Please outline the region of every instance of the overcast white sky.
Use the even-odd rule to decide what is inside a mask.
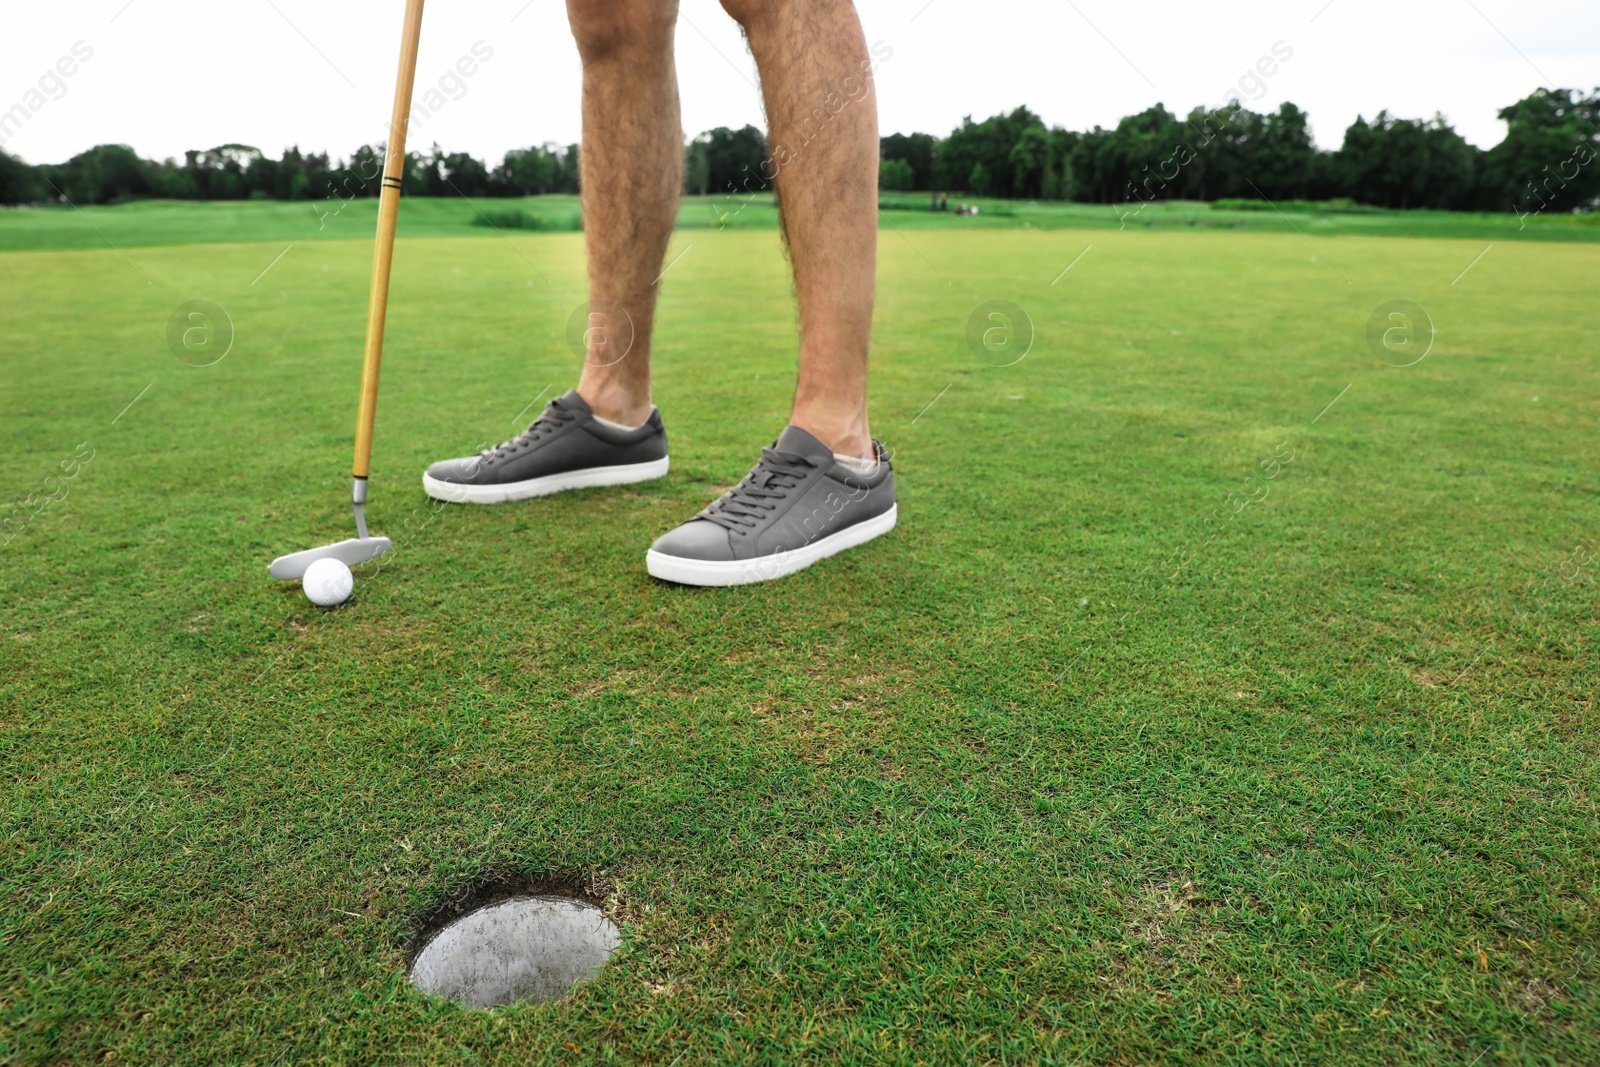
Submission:
[[[1196,103],[1216,106],[1278,42],[1293,53],[1259,89],[1247,82],[1246,105],[1263,111],[1291,99],[1309,112],[1318,144],[1335,148],[1356,114],[1445,115],[1470,141],[1487,148],[1504,135],[1494,112],[1544,84],[1590,89],[1600,83],[1600,0],[1145,0],[989,0],[859,0],[867,37],[893,51],[878,73],[881,131],[946,133],[967,113],[979,118],[1026,103],[1051,123],[1082,130],[1162,102],[1180,114]],[[172,0],[0,1],[0,110],[45,99],[3,146],[31,162],[57,162],[100,142],[121,142],[155,158],[230,142],[253,144],[274,155],[290,143],[339,155],[383,137],[393,85],[402,0],[235,0],[207,3]],[[418,97],[478,42],[493,54],[411,138],[413,148],[434,142],[496,161],[509,147],[579,139],[578,62],[560,0],[430,0],[424,21]],[[751,59],[717,0],[684,0],[677,41],[685,131],[762,122]],[[38,97],[27,94],[78,42],[93,55]]]

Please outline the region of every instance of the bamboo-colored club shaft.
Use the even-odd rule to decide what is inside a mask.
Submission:
[[[353,472],[357,478],[367,478],[369,470],[394,240],[400,197],[400,185],[404,173],[406,137],[418,52],[424,0],[407,0],[393,107],[380,196],[356,435]]]

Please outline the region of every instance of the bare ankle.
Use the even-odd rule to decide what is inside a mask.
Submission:
[[[819,417],[813,414],[796,412],[792,418],[792,424],[810,433],[825,444],[833,453],[864,459],[874,458],[874,451],[864,414],[855,418]]]
[[[612,386],[597,387],[581,384],[577,387],[579,394],[589,406],[593,414],[608,421],[631,427],[641,426],[648,419],[653,408],[647,388],[642,396],[636,392]]]

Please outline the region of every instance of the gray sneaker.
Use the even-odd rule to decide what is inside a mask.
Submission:
[[[872,441],[879,467],[870,475],[859,475],[836,463],[828,446],[798,427],[789,426],[743,481],[684,524],[655,541],[646,557],[648,573],[657,578],[691,586],[728,586],[770,580],[799,571],[817,561],[870,540],[894,528],[897,516],[893,472],[882,442]]]
[[[617,431],[598,423],[586,402],[573,390],[550,401],[542,415],[518,436],[476,456],[440,461],[430,466],[421,479],[428,496],[450,502],[493,504],[581,488],[626,484],[664,477],[668,472],[667,440],[657,408],[640,428]]]

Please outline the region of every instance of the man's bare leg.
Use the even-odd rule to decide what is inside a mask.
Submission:
[[[569,18],[583,64],[581,177],[590,292],[591,321],[604,332],[590,330],[591,343],[577,390],[598,416],[633,427],[650,415],[650,355],[657,279],[674,225],[682,182],[683,144],[673,46],[677,5],[669,0],[567,0]],[[618,347],[628,343],[631,322],[631,349],[618,360]]]
[[[769,129],[768,136],[786,241],[793,267],[800,314],[800,365],[792,421],[842,455],[871,458],[866,404],[866,380],[874,295],[877,231],[878,129],[868,50],[852,0],[723,0],[723,7],[742,25],[759,69]]]
[[[878,461],[868,430],[865,396],[875,274],[878,143],[868,53],[852,0],[721,0],[743,27],[760,71],[769,129],[768,177],[775,173],[785,239],[793,268],[800,313],[800,368],[791,423],[745,478],[694,517],[656,540],[646,555],[647,572],[660,579],[693,586],[735,585],[777,579],[885,534],[897,525],[893,464]]]
[[[669,468],[665,430],[650,401],[650,355],[657,280],[674,223],[681,184],[683,149],[673,49],[676,4],[668,0],[568,0],[569,19],[583,62],[582,198],[588,255],[590,313],[586,357],[574,399],[566,393],[551,400],[544,413],[516,437],[478,455],[442,460],[429,466],[423,476],[424,491],[437,500],[491,505],[575,489],[628,484],[665,477]]]

